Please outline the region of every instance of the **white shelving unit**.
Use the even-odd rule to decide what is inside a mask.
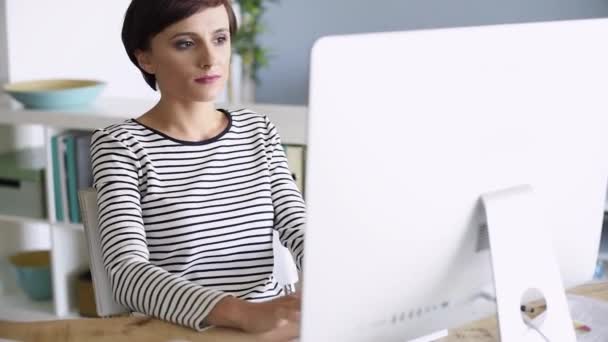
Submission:
[[[75,278],[78,272],[88,267],[88,258],[82,225],[56,221],[55,215],[53,186],[50,141],[52,136],[66,130],[91,130],[104,127],[131,118],[135,118],[145,112],[155,104],[153,100],[110,98],[100,98],[87,108],[68,110],[34,110],[26,109],[5,95],[0,97],[0,124],[11,125],[39,125],[43,127],[46,152],[46,199],[48,219],[42,219],[5,215],[0,215],[0,222],[7,222],[25,224],[47,224],[51,230],[50,241],[52,257],[53,302],[32,302],[21,293],[10,294],[0,297],[0,318],[23,320],[51,319],[73,317],[76,311]],[[219,104],[218,107],[232,109],[248,108],[257,112],[267,114],[280,132],[283,142],[289,144],[305,144],[307,133],[307,108],[303,106],[294,106],[263,104],[240,105],[236,104]]]
[[[30,300],[21,292],[15,292],[8,295],[0,297],[0,320],[34,321],[39,320],[45,320],[56,319],[53,302],[51,301],[47,301],[35,302]]]

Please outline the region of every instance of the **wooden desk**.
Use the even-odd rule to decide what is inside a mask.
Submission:
[[[63,320],[28,323],[8,322],[0,322],[0,337],[22,341],[44,342],[49,341],[84,341],[99,342],[103,341],[120,342],[131,342],[144,341],[149,342],[164,341],[237,342],[263,342],[263,338],[249,335],[233,330],[214,328],[201,333],[192,330],[155,319],[128,316],[115,318]],[[495,318],[488,318],[452,331],[448,337],[440,341],[445,342],[466,341],[475,342],[485,342],[498,341],[497,334],[497,323]],[[580,286],[568,292],[608,301],[608,282]]]
[[[496,316],[489,318],[466,325],[464,327],[451,331],[448,337],[440,340],[442,342],[470,341],[471,342],[494,342],[499,341]],[[582,295],[592,298],[608,301],[608,281],[606,282],[590,284],[580,286],[568,291],[568,293]]]

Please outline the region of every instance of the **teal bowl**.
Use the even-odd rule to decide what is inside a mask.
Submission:
[[[8,84],[4,86],[4,91],[20,103],[26,108],[35,109],[64,109],[78,107],[83,107],[91,103],[102,91],[105,87],[105,82],[90,80],[60,79],[53,79],[49,80],[41,80],[18,82]]]
[[[19,287],[24,290],[28,297],[33,300],[38,301],[48,300],[52,298],[52,287],[50,265],[50,251],[29,251],[18,253],[9,257],[10,261],[16,270],[17,280]]]

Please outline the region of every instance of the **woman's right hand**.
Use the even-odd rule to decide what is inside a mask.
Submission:
[[[301,301],[299,296],[295,295],[290,295],[271,300],[266,302],[252,303],[231,297],[227,297],[221,300],[212,311],[208,317],[207,322],[212,325],[237,328],[251,334],[259,337],[264,341],[288,341],[298,337],[299,333],[300,313]]]
[[[262,333],[271,331],[294,324],[299,325],[300,319],[300,313],[301,301],[299,296],[290,295],[278,298],[270,301],[258,303],[247,303],[246,314],[244,324],[241,328],[245,331],[253,333]]]

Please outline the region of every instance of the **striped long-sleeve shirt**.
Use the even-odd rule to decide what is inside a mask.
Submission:
[[[264,301],[281,295],[282,290],[272,276],[273,267],[272,230],[278,230],[281,242],[293,253],[298,269],[302,268],[305,215],[305,207],[301,194],[291,176],[278,132],[266,116],[247,110],[223,111],[229,120],[227,128],[215,138],[199,142],[187,142],[172,138],[132,119],[94,132],[91,144],[91,155],[95,187],[98,193],[99,219],[103,258],[117,302],[135,311],[196,329],[202,329],[207,315],[222,298],[230,295],[250,301]]]

